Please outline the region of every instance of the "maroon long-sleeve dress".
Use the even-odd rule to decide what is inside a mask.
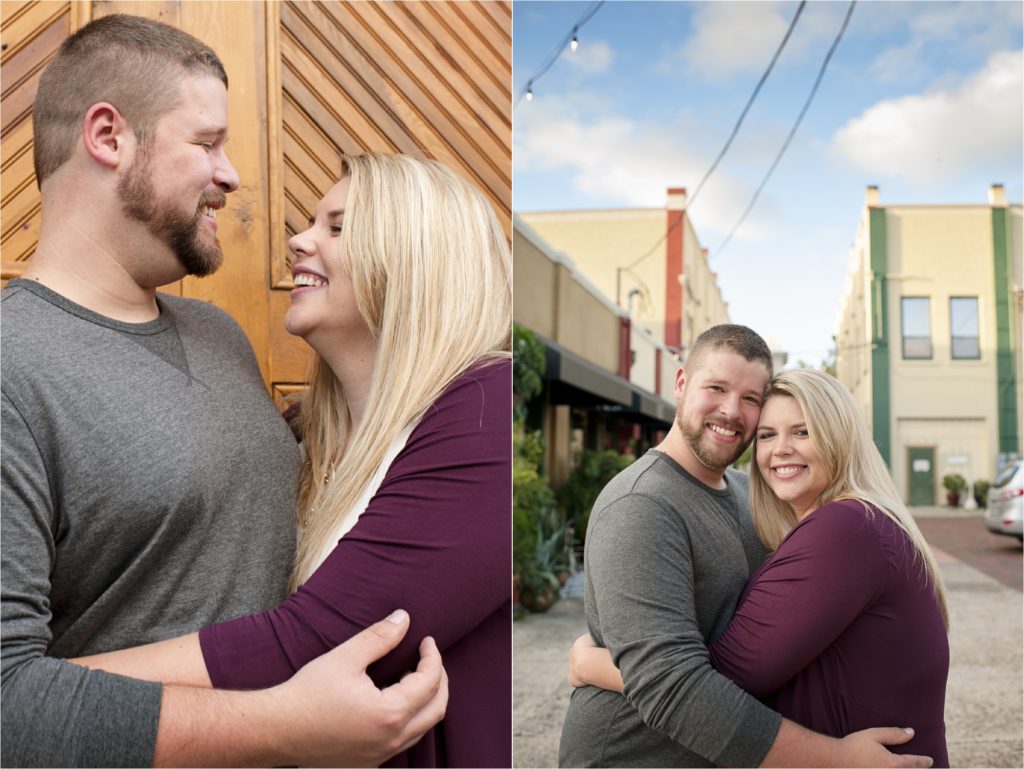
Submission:
[[[393,683],[418,663],[418,642],[428,634],[437,640],[449,678],[450,696],[446,718],[410,750],[396,757],[387,765],[431,767],[450,766],[511,767],[511,550],[511,385],[509,360],[476,368],[462,375],[440,396],[413,431],[364,512],[315,573],[297,592],[274,610],[205,628],[199,635],[204,657],[214,687],[240,689],[261,688],[285,681],[303,665],[400,607],[410,612],[411,627],[399,647],[369,669],[377,685]]]
[[[916,736],[908,743],[890,748],[895,752],[932,756],[935,767],[949,767],[944,722],[945,691],[949,665],[948,639],[940,609],[920,558],[915,558],[913,544],[891,519],[874,509],[869,513],[860,502],[847,500],[826,504],[800,522],[752,577],[727,630],[710,648],[713,666],[786,717],[817,732],[839,737],[861,729],[883,726],[914,727]]]

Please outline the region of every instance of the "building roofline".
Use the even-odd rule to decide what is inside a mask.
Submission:
[[[620,317],[628,317],[627,311],[614,303],[586,278],[575,266],[571,259],[563,252],[556,250],[523,220],[518,214],[513,213],[513,230],[518,231],[536,248],[553,262],[565,266],[576,281],[614,313]]]
[[[560,216],[577,215],[584,216],[604,214],[629,215],[648,215],[663,214],[670,209],[663,207],[632,207],[629,208],[560,209],[554,210],[519,211],[514,213],[529,216]]]

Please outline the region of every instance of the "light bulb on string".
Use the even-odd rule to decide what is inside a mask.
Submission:
[[[576,52],[578,45],[578,39],[576,34],[574,34],[570,44],[570,48],[572,52]]]
[[[531,80],[527,85],[526,96],[526,101],[532,101],[533,97],[532,82]]]

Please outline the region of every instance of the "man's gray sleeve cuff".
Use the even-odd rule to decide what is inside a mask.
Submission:
[[[777,738],[782,722],[782,716],[751,697],[750,705],[739,712],[739,720],[735,730],[723,749],[718,755],[711,757],[718,765],[729,767],[758,767],[762,762]]]
[[[87,717],[83,720],[77,759],[77,766],[144,767],[152,766],[161,707],[162,685],[154,682],[144,682],[99,672],[94,676],[86,693],[85,710]]]
[[[162,684],[141,681],[98,671],[87,671],[64,660],[41,658],[18,670],[10,672],[3,688],[2,711],[2,763],[6,766],[32,767],[37,766],[61,767],[66,766],[146,767],[152,765],[161,706]]]

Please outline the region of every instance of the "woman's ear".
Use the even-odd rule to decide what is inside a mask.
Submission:
[[[104,101],[92,106],[87,112],[83,121],[82,139],[85,149],[89,156],[101,164],[113,169],[125,162],[126,155],[129,151],[129,144],[134,138],[125,120],[114,106]]]

